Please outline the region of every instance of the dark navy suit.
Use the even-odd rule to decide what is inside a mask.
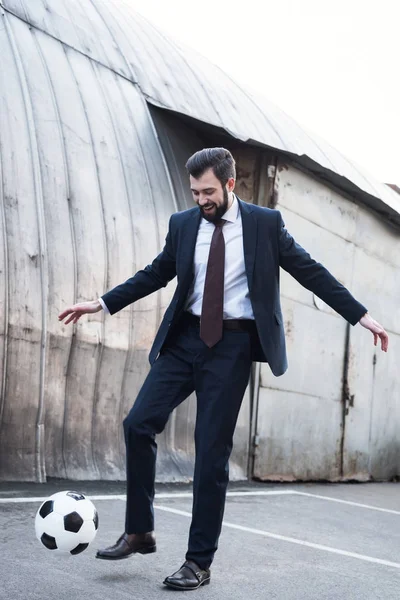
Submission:
[[[124,424],[127,453],[127,502],[126,533],[138,533],[152,531],[154,523],[152,503],[154,492],[156,449],[155,435],[163,430],[172,410],[195,390],[197,398],[197,412],[195,436],[196,452],[193,510],[187,558],[194,560],[202,567],[208,567],[214,556],[221,527],[228,476],[228,462],[232,447],[232,439],[242,399],[248,380],[252,361],[268,362],[274,376],[282,375],[287,368],[284,330],[280,303],[279,280],[280,266],[287,271],[305,287],[313,292],[354,326],[367,311],[323,266],[315,261],[287,232],[279,211],[248,204],[239,200],[242,221],[244,257],[250,297],[256,325],[256,335],[243,331],[224,331],[222,340],[210,350],[199,338],[199,328],[183,311],[193,279],[193,258],[201,215],[198,206],[172,215],[164,248],[151,264],[102,297],[111,314],[163,287],[177,275],[177,288],[158,331],[150,353],[151,370]]]

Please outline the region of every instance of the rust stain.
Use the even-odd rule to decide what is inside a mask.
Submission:
[[[285,330],[286,336],[287,338],[291,339],[292,332],[293,330],[292,326],[292,322],[289,318],[287,321],[286,319],[284,326],[285,326]]]

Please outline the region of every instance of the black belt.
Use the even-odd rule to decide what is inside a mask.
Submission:
[[[223,321],[223,330],[242,331],[246,331],[253,332],[256,330],[255,321],[252,319],[227,319]],[[200,327],[200,317],[186,311],[182,314],[182,319],[187,322],[194,324]]]

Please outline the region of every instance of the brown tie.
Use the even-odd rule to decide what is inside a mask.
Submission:
[[[200,337],[208,347],[212,347],[222,338],[223,326],[224,279],[225,243],[222,228],[226,220],[221,220],[216,222],[211,242],[206,274],[203,296],[200,326]]]

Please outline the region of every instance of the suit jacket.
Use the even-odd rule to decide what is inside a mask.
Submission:
[[[281,266],[305,287],[317,295],[354,326],[368,310],[354,298],[350,292],[331,275],[327,269],[313,259],[293,238],[286,229],[280,211],[248,204],[238,199],[242,217],[244,256],[248,284],[259,340],[254,340],[252,358],[257,361],[268,362],[275,376],[283,375],[287,368],[287,363],[284,328],[280,302],[279,275]],[[193,278],[193,260],[196,240],[201,217],[200,209],[196,207],[171,215],[164,248],[154,261],[125,282],[105,294],[102,298],[113,315],[129,304],[167,285],[177,275],[177,287],[171,302],[166,311],[150,352],[149,361],[153,364],[182,312]]]

